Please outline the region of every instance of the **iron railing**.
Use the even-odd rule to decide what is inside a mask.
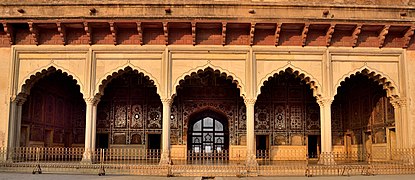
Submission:
[[[163,151],[156,149],[143,149],[121,148],[100,149],[85,152],[84,148],[42,147],[21,147],[13,149],[0,148],[0,171],[10,170],[15,171],[29,171],[38,172],[43,170],[53,172],[64,172],[69,171],[74,172],[93,173],[104,172],[114,174],[166,175],[181,176],[279,176],[292,176],[353,175],[392,174],[415,174],[415,149],[398,149],[370,152],[340,152],[324,153],[317,155],[308,155],[305,150],[280,151],[260,150],[256,152],[257,164],[246,164],[246,151],[228,150],[205,152],[196,152],[192,151],[182,152],[168,152],[172,158],[171,164],[160,164]],[[89,161],[84,161],[85,157],[89,157]]]

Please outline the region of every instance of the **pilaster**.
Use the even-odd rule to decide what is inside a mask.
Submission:
[[[26,99],[21,97],[22,96],[17,96],[11,99],[10,105],[8,133],[7,155],[6,159],[9,161],[13,161],[13,155],[14,149],[20,145],[19,143],[20,141],[18,133],[20,134],[20,126],[21,122],[22,106],[23,104]]]
[[[20,147],[21,130],[22,113],[22,107],[24,103],[26,100],[27,99],[24,98],[20,99],[17,103],[17,112],[16,119],[17,117],[16,126],[16,135],[15,146],[16,148]]]
[[[397,134],[396,138],[397,142],[397,147],[398,149],[403,148],[409,148],[410,144],[409,143],[409,131],[407,113],[407,103],[406,99],[398,99],[392,98],[392,100],[390,101],[394,108],[396,134]]]

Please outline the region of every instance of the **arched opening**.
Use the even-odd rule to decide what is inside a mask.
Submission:
[[[74,79],[61,71],[54,68],[49,68],[48,70],[41,73],[42,78],[30,83],[26,92],[30,92],[22,108],[22,118],[20,134],[20,146],[27,147],[35,146],[52,147],[84,147],[85,133],[85,113],[86,105],[80,92],[80,88]]]
[[[162,119],[162,104],[153,81],[142,73],[127,67],[106,81],[106,85],[97,108],[96,143],[96,148],[128,148],[151,149],[160,149],[161,145]]]
[[[229,154],[227,151],[231,149],[230,146],[235,145],[246,145],[245,106],[239,90],[232,77],[211,68],[206,69],[193,73],[183,79],[177,87],[177,94],[174,98],[171,114],[171,144],[175,147],[180,147],[188,149],[187,157],[188,161],[191,157],[193,152],[203,153],[216,152],[226,152],[215,158],[224,160],[229,158]],[[213,139],[201,139],[208,135],[207,138],[212,134],[207,131],[218,132],[211,135]],[[224,127],[221,129],[215,129],[215,125]],[[212,124],[202,124],[205,122],[212,122]],[[200,127],[198,123],[202,123]],[[209,140],[213,142],[206,142]]]
[[[229,149],[229,133],[227,119],[222,115],[213,111],[209,110],[205,110],[195,115],[192,115],[189,123],[188,136],[188,149],[193,152],[198,153],[210,153],[219,152],[225,151]]]
[[[387,96],[387,92],[383,88],[383,86],[371,79],[366,75],[358,73],[343,81],[338,89],[332,105],[332,126],[333,146],[334,150],[346,154],[347,160],[352,160],[365,161],[372,157],[377,153],[385,153],[381,156],[375,157],[383,157],[388,150],[396,148],[395,122],[394,109]],[[343,149],[345,151],[339,151]]]
[[[297,159],[306,157],[306,153],[312,158],[317,156],[320,151],[320,110],[312,91],[306,81],[302,78],[293,74],[291,69],[277,73],[266,81],[261,89],[261,93],[258,97],[255,106],[255,130],[256,140],[257,158],[269,158],[269,153],[274,154],[273,158],[282,159],[288,157]],[[290,149],[290,152],[279,151],[282,149]],[[296,155],[288,153],[297,151]]]

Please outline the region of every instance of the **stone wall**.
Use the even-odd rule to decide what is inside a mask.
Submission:
[[[7,145],[7,140],[9,112],[10,94],[10,67],[11,48],[7,47],[8,48],[0,48],[0,113],[0,147],[3,147]]]

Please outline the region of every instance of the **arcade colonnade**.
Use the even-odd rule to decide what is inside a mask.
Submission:
[[[121,70],[129,67],[149,77],[156,87],[162,103],[162,153],[161,164],[168,164],[170,160],[170,154],[186,153],[186,146],[170,146],[170,121],[172,104],[181,80],[195,72],[209,68],[220,71],[230,77],[237,86],[246,106],[246,145],[235,145],[230,147],[230,158],[236,155],[231,151],[244,151],[247,155],[247,164],[256,164],[255,145],[255,104],[262,87],[267,80],[275,74],[287,70],[291,72],[309,85],[320,108],[321,153],[329,153],[333,151],[332,138],[332,113],[331,106],[341,82],[356,74],[363,74],[382,86],[394,108],[396,135],[396,147],[401,148],[411,147],[412,132],[410,131],[411,123],[408,118],[407,100],[408,94],[406,56],[406,50],[398,49],[318,47],[260,47],[238,46],[233,47],[209,46],[116,46],[109,45],[83,46],[21,46],[17,45],[12,47],[10,90],[10,105],[8,143],[8,147],[19,147],[20,127],[22,116],[22,106],[30,90],[30,84],[37,81],[42,73],[53,67],[66,73],[76,81],[86,103],[85,147],[84,162],[91,161],[91,154],[88,150],[95,149],[97,117],[97,106],[104,91],[106,83]],[[328,156],[323,163],[329,164],[333,161]]]

